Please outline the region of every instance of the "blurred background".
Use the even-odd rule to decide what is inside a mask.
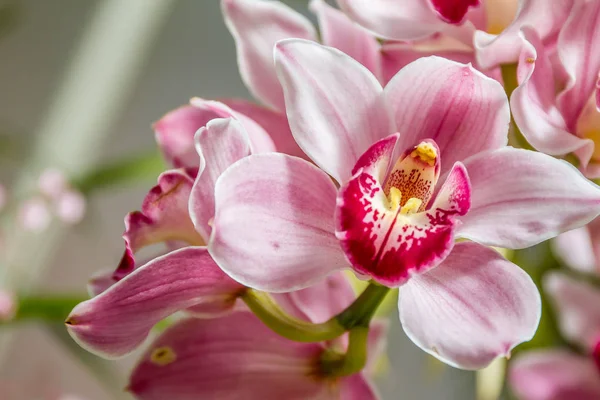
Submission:
[[[205,98],[250,97],[238,74],[234,43],[223,22],[218,0],[0,0],[0,183],[9,189],[10,203],[1,215],[0,236],[0,287],[32,295],[63,293],[84,296],[86,282],[94,272],[116,266],[123,252],[123,219],[126,213],[139,208],[141,201],[163,167],[154,140],[151,124],[168,111],[185,103],[194,95]],[[136,356],[117,361],[103,361],[85,352],[71,341],[61,323],[25,322],[0,328],[0,400],[60,399],[65,400],[130,399],[124,391],[128,372]],[[412,344],[403,333],[396,316],[392,314],[389,347],[389,365],[378,381],[383,399],[475,399],[475,374],[442,366]],[[81,189],[87,200],[86,214],[79,224],[69,225],[55,221],[35,232],[20,229],[15,219],[16,205],[33,190],[42,171],[48,168],[58,168],[77,182],[96,182]],[[132,164],[127,176],[111,181],[111,166]],[[287,4],[308,15],[307,0],[287,0]]]

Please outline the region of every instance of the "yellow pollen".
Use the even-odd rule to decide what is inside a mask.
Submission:
[[[428,165],[433,166],[437,157],[437,151],[435,147],[431,144],[427,142],[421,142],[411,153],[411,157],[416,158],[418,157],[421,161],[426,162]]]
[[[422,200],[417,198],[410,198],[402,208],[401,210],[401,214],[407,215],[416,213],[418,211],[422,204]]]
[[[163,347],[159,347],[153,350],[150,357],[150,361],[154,364],[161,366],[165,366],[175,361],[177,357],[175,351],[170,347],[165,346]]]
[[[391,187],[390,190],[388,198],[390,211],[391,210],[396,210],[400,207],[400,203],[402,198],[402,194],[400,190],[399,189],[395,187]]]

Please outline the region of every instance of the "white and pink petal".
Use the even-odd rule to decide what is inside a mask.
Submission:
[[[351,170],[358,159],[372,144],[394,132],[393,126],[383,96],[381,85],[365,66],[338,50],[305,40],[291,39],[278,42],[275,51],[275,63],[278,76],[283,87],[288,118],[293,135],[298,144],[313,161],[340,183],[346,181],[351,175]]]
[[[515,249],[527,247],[556,236],[561,233],[587,224],[600,213],[600,187],[586,179],[570,164],[562,160],[558,160],[543,153],[508,147],[501,149],[479,154],[465,161],[472,187],[471,209],[461,220],[462,224],[457,232],[458,236],[488,245]]]
[[[215,193],[216,208],[209,248],[212,255],[221,268],[236,280],[250,287],[271,292],[285,292],[305,288],[319,281],[332,272],[348,266],[334,234],[334,216],[336,189],[331,179],[315,166],[301,159],[281,154],[273,153],[249,156],[237,162],[226,170],[217,181]]]
[[[215,184],[220,175],[231,165],[240,159],[251,154],[250,143],[246,132],[241,123],[231,118],[225,119],[214,119],[198,131],[195,137],[196,146],[200,159],[200,164],[198,174],[192,188],[189,198],[189,215],[198,233],[207,243],[211,232],[211,225],[215,212]]]
[[[118,358],[130,353],[145,340],[153,326],[161,320],[176,312],[198,304],[206,305],[211,304],[211,309],[220,313],[232,308],[238,295],[244,290],[243,286],[230,279],[214,262],[205,247],[187,247],[157,258],[136,270],[97,296],[76,306],[72,311],[66,321],[68,331],[75,340],[88,351],[106,358]]]
[[[498,357],[510,355],[510,351],[517,345],[532,338],[537,328],[541,314],[541,300],[535,284],[527,274],[517,266],[504,259],[500,254],[493,250],[475,243],[463,242],[456,245],[448,257],[437,267],[408,281],[400,291],[399,307],[401,323],[409,338],[425,351],[446,363],[464,369],[481,369]]]

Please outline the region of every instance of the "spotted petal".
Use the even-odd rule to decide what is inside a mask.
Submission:
[[[424,271],[437,265],[450,251],[454,243],[453,233],[456,225],[456,216],[465,214],[469,208],[470,187],[466,171],[460,163],[453,168],[439,194],[431,206],[427,207],[427,193],[435,184],[435,179],[429,177],[427,170],[437,168],[418,161],[411,161],[411,170],[401,171],[398,179],[393,173],[384,187],[381,171],[386,170],[398,136],[393,135],[372,146],[360,159],[354,176],[339,192],[336,211],[336,234],[348,259],[356,271],[369,276],[378,282],[390,286],[398,286],[405,282],[412,274]],[[414,157],[411,149],[406,158]],[[387,189],[391,180],[393,189]]]

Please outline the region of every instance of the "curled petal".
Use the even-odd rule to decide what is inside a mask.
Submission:
[[[66,322],[69,333],[82,347],[95,354],[108,358],[116,358],[126,355],[142,343],[154,325],[161,320],[177,311],[199,304],[220,304],[215,309],[223,310],[233,307],[236,298],[243,288],[224,274],[214,262],[204,247],[188,247],[157,258],[138,269],[93,299],[81,303],[73,309]]]
[[[246,85],[256,98],[275,109],[283,111],[285,107],[281,87],[276,77],[273,65],[273,48],[276,42],[282,39],[293,38],[316,40],[316,33],[310,21],[281,2],[248,0],[222,0],[222,8],[226,23],[236,42],[238,64],[241,76]]]
[[[542,350],[522,354],[513,361],[509,370],[509,381],[515,394],[522,400],[558,400],[565,399],[592,400],[600,398],[600,382],[597,368],[591,358],[582,356],[563,350]]]
[[[412,40],[424,38],[443,29],[444,23],[428,1],[416,0],[405,0],[401,1],[391,0],[337,0],[338,6],[351,18],[367,29],[384,38],[402,40]],[[441,0],[433,0],[442,4]]]
[[[177,168],[197,168],[199,162],[198,155],[194,147],[194,135],[198,129],[205,125],[212,119],[217,117],[214,112],[189,105],[185,105],[170,112],[165,115],[153,125],[154,130],[157,143],[168,163]]]
[[[517,266],[504,259],[500,254],[493,250],[475,243],[464,242],[457,244],[443,263],[426,273],[412,278],[400,291],[399,308],[402,325],[409,338],[425,351],[448,364],[465,369],[477,369],[485,367],[498,356],[508,356],[513,347],[532,338],[537,328],[541,314],[541,299],[536,287],[530,277]]]
[[[236,280],[250,287],[271,292],[284,292],[301,289],[317,282],[333,271],[347,266],[334,234],[334,213],[336,189],[330,178],[315,166],[299,158],[274,153],[246,157],[228,168],[217,181],[215,194],[216,210],[209,247],[211,254],[222,269]]]
[[[578,281],[560,273],[550,273],[544,281],[544,289],[550,296],[556,309],[561,332],[570,340],[579,343],[591,352],[598,341],[600,337],[600,311],[597,306],[600,302],[600,291],[592,286],[582,281]]]
[[[307,399],[330,400],[337,399],[334,385],[329,388],[325,380],[319,379],[318,360],[323,349],[319,344],[294,342],[278,336],[253,315],[247,312],[237,312],[225,317],[214,319],[186,319],[169,328],[154,342],[135,368],[130,378],[129,390],[142,400],[239,399],[257,400],[282,398],[296,400]]]
[[[453,232],[456,225],[455,215],[462,215],[468,211],[469,203],[469,186],[468,177],[462,165],[458,165],[454,168],[433,205],[425,210],[427,199],[412,198],[410,187],[394,187],[386,194],[377,172],[383,165],[387,165],[396,137],[392,136],[377,143],[358,160],[368,167],[359,169],[351,180],[339,192],[336,211],[336,234],[348,259],[357,272],[370,276],[379,283],[389,286],[397,286],[405,282],[412,274],[425,271],[437,265],[450,251],[454,243]],[[423,170],[413,169],[411,173],[405,172],[402,176],[427,176],[427,165]],[[418,181],[414,186],[418,188],[433,186],[435,182]],[[364,160],[373,159],[371,168]]]
[[[134,254],[142,248],[149,245],[173,240],[180,241],[194,245],[201,245],[205,243],[203,239],[195,229],[188,211],[188,204],[193,183],[192,178],[182,170],[169,170],[159,176],[157,185],[151,189],[143,202],[141,210],[130,213],[125,218],[126,229],[123,235],[126,245],[126,249],[122,259],[114,274],[115,279],[120,279],[134,270],[135,266]]]
[[[289,126],[286,114],[281,113],[243,99],[222,99],[221,101],[233,110],[245,115],[259,124],[269,135],[273,141],[277,152],[279,152],[303,158],[307,158],[294,139]]]
[[[251,146],[252,152],[255,153],[270,152],[275,151],[275,146],[272,139],[262,126],[249,117],[239,112],[232,109],[225,104],[217,101],[211,101],[195,97],[190,100],[190,104],[200,109],[213,113],[213,118],[233,118],[241,122],[249,138]]]
[[[483,75],[469,65],[465,65],[438,57],[426,57],[418,60],[406,66],[389,82],[385,89],[385,94],[392,108],[396,125],[400,131],[401,136],[400,148],[408,148],[425,139],[433,139],[439,147],[442,155],[442,174],[456,162],[483,151],[499,148],[506,145],[510,117],[508,101],[501,85],[496,81]]]
[[[376,38],[363,28],[351,20],[342,12],[330,6],[323,0],[311,0],[309,7],[317,16],[319,23],[321,38],[325,45],[335,48],[352,57],[370,70],[376,77],[381,78],[380,52],[380,46]]]
[[[189,214],[197,231],[207,242],[210,235],[211,229],[210,224],[215,212],[214,190],[216,181],[223,172],[236,161],[250,154],[250,144],[246,133],[241,123],[233,119],[214,119],[198,131],[195,138],[197,150],[200,157],[200,166],[198,174],[193,186],[189,200]]]
[[[313,161],[339,182],[343,182],[349,178],[352,168],[362,153],[373,143],[394,132],[382,94],[382,89],[378,81],[364,66],[345,54],[335,49],[304,40],[291,39],[278,42],[275,51],[275,62],[278,75],[284,90],[288,118],[294,137],[300,146]]]
[[[516,16],[512,23],[498,35],[491,35],[481,31],[477,31],[473,39],[479,64],[484,70],[497,66],[514,62],[518,59],[522,43],[519,37],[519,33],[522,27],[527,26],[535,27],[542,40],[550,42],[556,39],[556,34],[560,30],[570,14],[574,0],[557,0],[552,3],[552,7],[548,7],[547,0],[520,0],[519,8]]]
[[[600,45],[600,2],[596,1],[578,2],[574,7],[568,19],[561,30],[558,39],[557,50],[563,66],[569,77],[565,90],[558,96],[558,105],[570,126],[575,126],[578,118],[590,98],[594,92],[600,69],[600,53],[598,49]]]
[[[461,219],[462,224],[459,228],[458,235],[488,245],[515,249],[528,247],[557,235],[562,232],[585,225],[600,213],[600,188],[586,179],[570,164],[541,153],[508,147],[474,156],[465,162],[472,185],[471,211]]]
[[[517,74],[520,85],[515,89],[511,97],[510,102],[515,122],[529,143],[538,150],[551,155],[563,155],[577,150],[584,165],[588,164],[594,148],[593,143],[589,140],[582,139],[572,134],[569,130],[566,122],[556,106],[554,75],[552,64],[536,31],[529,27],[524,27],[521,33],[523,48],[520,55]]]

